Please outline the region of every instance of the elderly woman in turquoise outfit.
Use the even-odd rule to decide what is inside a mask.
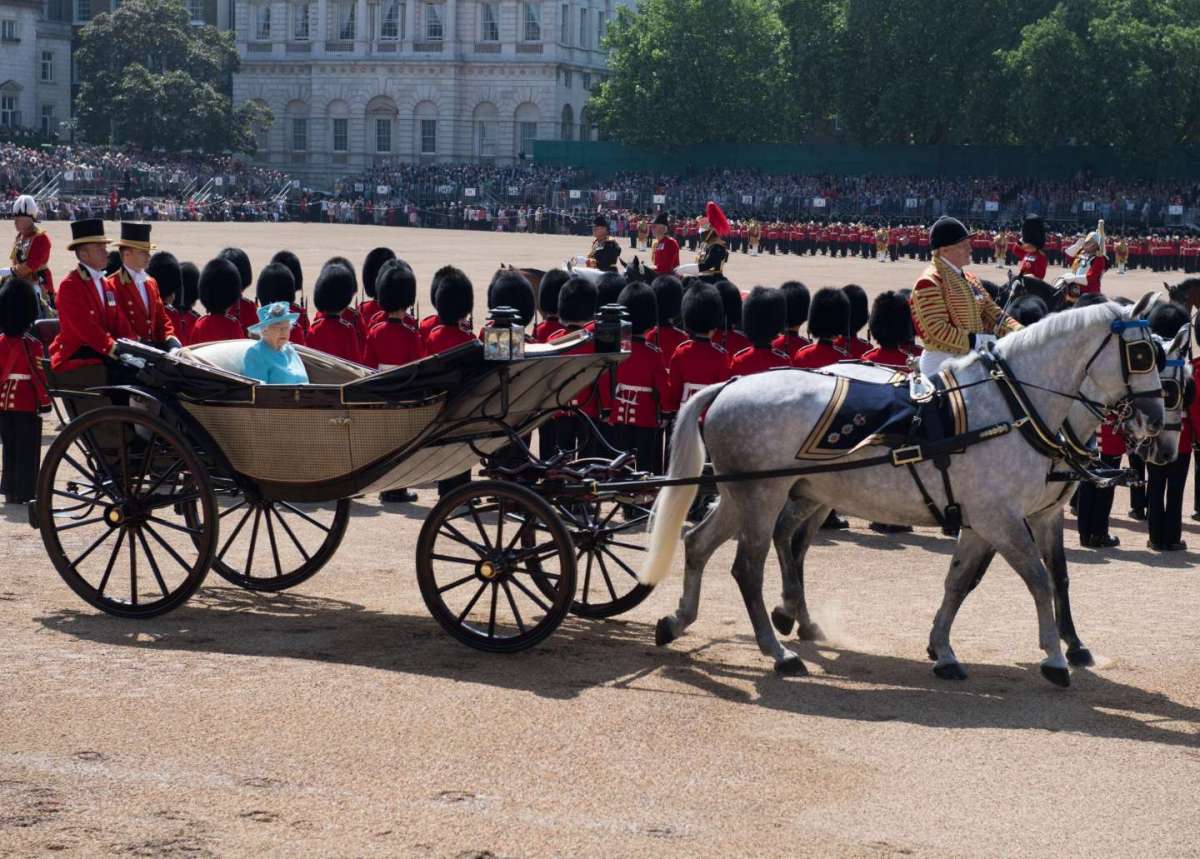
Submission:
[[[260,339],[245,354],[243,374],[266,384],[308,384],[307,372],[299,355],[289,341],[290,331],[300,315],[292,312],[287,302],[277,302],[258,308],[258,323],[248,329],[249,333],[258,335]]]

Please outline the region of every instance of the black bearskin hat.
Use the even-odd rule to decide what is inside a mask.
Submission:
[[[524,327],[531,322],[535,314],[535,299],[532,286],[526,277],[519,271],[512,269],[502,269],[497,271],[488,289],[487,302],[489,309],[504,306],[513,308],[517,311],[520,324]]]
[[[167,303],[172,303],[171,299],[178,294],[181,287],[181,280],[180,265],[176,257],[169,252],[160,251],[153,254],[150,258],[146,268],[147,274],[154,278],[163,301]]]
[[[544,317],[557,317],[558,311],[559,294],[562,287],[569,278],[569,274],[563,269],[555,268],[545,272],[539,284],[538,293],[538,308]]]
[[[199,284],[200,272],[197,266],[188,260],[180,264],[181,284],[180,292],[176,295],[175,306],[179,311],[187,311],[193,308],[195,304],[199,299]]]
[[[625,307],[629,316],[633,335],[641,336],[657,323],[657,303],[654,291],[651,287],[641,282],[634,282],[627,285],[619,295],[619,303]]]
[[[1023,295],[1013,301],[1009,310],[1010,315],[1023,326],[1029,326],[1043,319],[1048,313],[1046,302],[1040,297],[1036,295]]]
[[[1072,306],[1072,309],[1079,309],[1084,307],[1093,306],[1106,303],[1109,299],[1101,293],[1086,293],[1081,295]]]
[[[843,290],[831,287],[824,287],[817,291],[811,302],[808,321],[808,330],[810,335],[817,338],[825,338],[829,339],[845,335],[848,329],[850,314],[850,301]]]
[[[596,284],[589,280],[575,276],[568,279],[559,292],[558,313],[561,322],[565,324],[585,324],[593,319],[596,313],[598,296]]]
[[[755,347],[764,348],[770,346],[772,340],[784,331],[787,311],[787,298],[781,290],[755,286],[745,300],[742,307],[742,324],[745,335]]]
[[[253,283],[253,272],[249,257],[243,249],[235,247],[226,247],[219,252],[217,257],[228,260],[235,266],[239,273],[242,292]]]
[[[669,226],[669,213],[665,210],[659,212],[655,217],[652,224],[659,225]]]
[[[1032,245],[1040,250],[1044,246],[1046,238],[1045,225],[1041,217],[1036,215],[1032,215],[1025,218],[1021,230],[1021,242]]]
[[[1156,335],[1168,341],[1172,339],[1184,325],[1188,324],[1189,318],[1187,310],[1180,305],[1173,302],[1169,302],[1156,305],[1148,317],[1151,331]]]
[[[801,326],[807,321],[811,299],[809,291],[803,283],[796,281],[786,281],[780,288],[786,299],[786,327],[791,328]]]
[[[377,274],[375,285],[377,299],[384,312],[391,313],[404,310],[414,305],[416,301],[416,280],[411,268],[405,261],[395,258],[384,263]]]
[[[391,249],[384,247],[377,247],[368,252],[362,267],[362,283],[364,292],[371,298],[376,298],[376,280],[381,267],[387,262],[396,258],[395,254]]]
[[[474,304],[473,285],[465,273],[453,266],[446,266],[439,270],[435,276],[435,293],[434,302],[440,322],[446,325],[454,325],[470,316]]]
[[[743,300],[740,292],[735,285],[727,280],[720,280],[715,284],[722,302],[725,328],[730,329],[738,328],[742,320],[742,306]]]
[[[198,285],[199,299],[209,314],[222,314],[229,310],[239,299],[241,292],[241,280],[237,267],[230,260],[220,257],[209,260],[200,275]]]
[[[296,288],[294,278],[290,270],[282,263],[273,262],[264,267],[260,273],[256,285],[256,298],[259,305],[264,306],[277,302],[285,302],[290,304],[294,301]]]
[[[929,232],[930,248],[934,250],[944,247],[954,245],[967,238],[969,234],[962,222],[949,216],[942,216],[934,223]]]
[[[842,288],[850,303],[851,310],[849,328],[850,333],[856,335],[868,323],[870,314],[868,297],[864,289],[856,284],[847,284]]]
[[[9,277],[0,288],[0,332],[11,337],[18,337],[26,333],[39,315],[39,304],[35,288],[29,280],[18,277]]]
[[[697,280],[686,289],[682,298],[682,316],[685,328],[689,333],[699,336],[708,336],[710,332],[725,328],[724,307],[721,295],[717,287],[706,282]]]
[[[333,264],[339,264],[346,268],[350,273],[354,288],[351,294],[351,301],[353,297],[358,291],[359,285],[356,270],[352,263],[345,257],[340,255],[329,258],[323,267],[327,267]]]
[[[314,304],[317,310],[329,314],[337,314],[350,306],[356,292],[356,284],[353,270],[335,259],[326,264],[318,276],[314,288]]]
[[[623,276],[614,272],[609,272],[602,275],[597,281],[597,308],[602,307],[608,304],[615,304],[619,302],[620,295],[626,285],[626,281]]]
[[[109,251],[106,262],[104,272],[106,276],[111,275],[120,270],[123,264],[119,250],[114,249]]]
[[[656,297],[657,313],[657,325],[664,327],[677,324],[680,320],[683,286],[679,279],[673,275],[663,275],[655,278],[651,285]]]
[[[607,217],[602,214],[597,214],[594,218],[592,226],[608,228],[609,224]]]
[[[904,343],[911,341],[914,337],[914,328],[909,305],[907,299],[893,291],[886,291],[877,296],[872,305],[869,322],[870,336],[883,348],[895,348]]]
[[[271,262],[282,264],[287,267],[292,274],[297,292],[303,293],[303,271],[299,260],[295,253],[289,250],[281,250],[272,257]]]

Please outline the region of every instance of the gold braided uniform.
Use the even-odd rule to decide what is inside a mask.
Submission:
[[[954,355],[964,355],[970,351],[970,334],[990,333],[994,331],[1001,336],[1021,329],[1020,324],[1006,315],[991,299],[976,276],[966,271],[961,275],[941,259],[935,259],[916,282],[910,301],[914,323],[926,348]]]

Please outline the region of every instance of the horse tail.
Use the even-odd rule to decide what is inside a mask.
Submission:
[[[657,585],[665,578],[670,568],[687,512],[694,499],[698,486],[694,483],[680,486],[668,486],[659,492],[648,518],[648,528],[651,533],[646,559],[639,577],[640,582],[649,586]],[[692,395],[677,415],[671,442],[671,458],[668,479],[697,478],[702,474],[706,453],[700,432],[699,417],[724,388],[726,383],[711,385]]]

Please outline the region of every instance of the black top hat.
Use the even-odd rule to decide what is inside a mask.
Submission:
[[[68,249],[73,249],[81,244],[94,243],[108,244],[104,229],[104,222],[100,219],[85,219],[71,222],[72,241],[68,245]]]
[[[151,224],[142,222],[122,222],[120,239],[116,243],[118,247],[130,247],[151,252],[156,248],[150,241]]]

